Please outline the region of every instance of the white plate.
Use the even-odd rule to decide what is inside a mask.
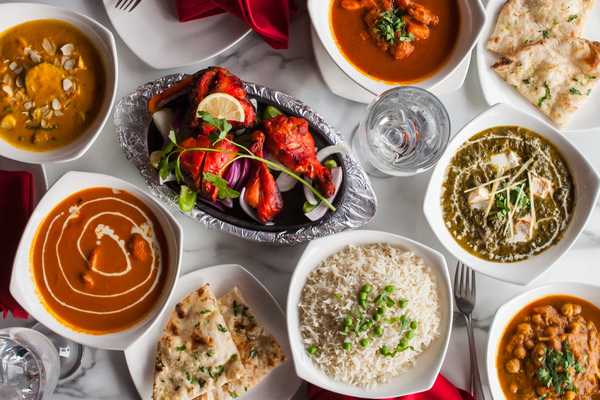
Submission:
[[[120,10],[114,7],[116,0],[103,0],[104,6],[113,26],[127,46],[143,61],[155,69],[177,68],[203,62],[220,54],[238,43],[251,31],[245,23],[235,16],[224,14],[186,22],[180,22],[177,17],[174,0],[144,0],[131,12]]]
[[[64,146],[45,151],[34,151],[18,148],[0,139],[0,155],[23,162],[32,163],[38,163],[65,162],[74,160],[80,157],[90,148],[101,132],[113,108],[118,82],[118,66],[116,45],[114,37],[108,29],[91,18],[68,9],[34,3],[6,3],[0,5],[0,33],[16,25],[38,19],[58,19],[71,24],[83,32],[98,51],[104,63],[105,80],[106,84],[98,114],[90,126],[74,141]]]
[[[30,172],[33,178],[34,188],[33,198],[35,207],[47,190],[47,179],[43,165],[39,164],[33,164],[25,163],[10,159],[0,156],[0,170],[11,171],[25,171]]]
[[[600,287],[582,283],[555,283],[532,289],[513,298],[499,308],[495,315],[488,338],[486,357],[486,368],[487,376],[491,393],[494,400],[506,400],[499,382],[496,366],[496,362],[498,354],[500,341],[501,337],[510,321],[514,318],[517,313],[530,303],[548,296],[557,295],[567,295],[577,297],[592,303],[600,309]]]
[[[371,102],[376,96],[364,89],[345,74],[328,55],[315,30],[311,26],[311,36],[314,54],[320,71],[324,81],[331,91],[338,96],[357,102],[367,104]],[[458,68],[431,91],[436,95],[440,95],[452,92],[461,88],[465,81],[468,72],[471,59],[471,53],[461,62]]]
[[[598,199],[600,188],[600,177],[586,158],[569,140],[551,125],[520,110],[505,104],[497,104],[473,119],[458,132],[449,145],[446,151],[434,169],[425,196],[423,207],[425,216],[430,226],[440,241],[450,253],[477,271],[497,279],[521,285],[526,285],[545,272],[563,255],[567,252],[581,233],[590,217]],[[574,181],[576,201],[572,218],[562,237],[558,242],[541,253],[519,262],[507,263],[492,262],[476,256],[464,249],[454,238],[444,223],[441,202],[441,192],[448,165],[459,147],[470,138],[483,130],[497,126],[510,126],[523,127],[532,130],[552,143],[558,150],[566,162]]]
[[[154,379],[154,368],[157,344],[164,330],[164,326],[176,304],[192,291],[199,288],[205,283],[209,283],[217,298],[225,294],[235,286],[238,286],[243,296],[259,322],[274,336],[283,349],[287,360],[275,369],[254,388],[240,397],[240,400],[289,400],[297,391],[301,382],[295,374],[292,364],[290,347],[285,324],[285,318],[282,310],[277,302],[264,286],[249,272],[238,265],[220,265],[194,271],[180,277],[175,289],[174,294],[167,307],[169,311],[162,315],[152,327],[141,337],[125,350],[125,356],[129,370],[138,392],[143,400],[152,400],[152,390]]]
[[[427,90],[433,90],[448,78],[452,73],[458,69],[464,59],[469,56],[471,51],[474,47],[484,25],[485,19],[484,9],[479,0],[457,0],[460,11],[461,19],[457,42],[445,65],[428,78],[411,84]],[[308,9],[313,26],[328,54],[339,68],[350,78],[363,88],[372,93],[378,95],[399,84],[382,81],[372,77],[357,69],[342,53],[335,41],[330,22],[331,0],[308,0]]]
[[[495,73],[491,67],[500,57],[486,49],[486,43],[496,24],[498,14],[505,0],[489,0],[486,9],[487,20],[477,46],[477,65],[480,82],[485,99],[490,106],[499,103],[510,104],[539,118],[544,118],[547,122],[552,123],[546,116]],[[573,115],[571,119],[562,130],[567,131],[577,131],[600,128],[600,112],[598,112],[598,104],[600,104],[600,88],[597,87],[579,110]],[[582,36],[587,39],[600,40],[600,1],[596,1],[594,7],[588,16],[584,31]]]
[[[179,273],[182,254],[182,230],[178,223],[158,201],[135,186],[118,178],[106,175],[71,171],[65,174],[47,191],[32,214],[21,238],[14,262],[10,285],[10,292],[17,302],[36,320],[54,332],[73,341],[91,347],[114,350],[123,350],[143,334],[165,310],[174,288]],[[51,210],[67,197],[79,191],[95,187],[109,187],[128,191],[149,207],[156,217],[165,233],[169,256],[165,286],[163,291],[153,308],[143,320],[122,331],[106,334],[93,334],[83,333],[66,326],[47,310],[37,293],[37,289],[30,268],[30,250],[39,226]]]
[[[384,232],[364,230],[354,230],[340,233],[312,241],[306,248],[295,269],[288,292],[287,311],[287,323],[296,373],[303,379],[327,390],[345,395],[371,399],[376,399],[403,396],[428,390],[432,387],[444,361],[450,337],[453,317],[450,280],[446,261],[442,254],[422,244],[404,237]],[[423,353],[419,355],[411,368],[384,384],[367,389],[335,381],[317,368],[306,351],[301,336],[298,306],[303,288],[308,276],[323,260],[341,250],[348,245],[361,245],[373,243],[386,243],[412,251],[423,259],[431,269],[438,287],[440,310],[440,334]]]

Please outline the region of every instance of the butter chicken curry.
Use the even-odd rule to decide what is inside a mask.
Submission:
[[[527,306],[511,321],[502,338],[498,352],[497,367],[500,383],[507,400],[600,400],[600,368],[600,342],[598,334],[600,323],[600,310],[593,305],[576,297],[566,296],[551,296],[539,300]]]
[[[456,0],[361,0],[332,0],[331,25],[338,46],[347,59],[363,72],[377,79],[392,82],[412,82],[422,80],[436,72],[445,62],[451,53],[458,36],[460,17]]]
[[[165,235],[152,211],[141,201],[130,193],[103,187],[82,190],[65,199],[50,212],[39,228],[31,252],[33,274],[38,292],[46,308],[66,325],[76,330],[96,334],[101,334],[123,330],[146,317],[159,298],[165,285],[168,256]]]

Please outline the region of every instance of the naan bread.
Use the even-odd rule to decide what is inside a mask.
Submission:
[[[488,40],[487,45],[488,49],[503,55],[509,55],[517,51],[525,45],[549,38],[568,38],[580,36],[586,19],[593,5],[595,0],[508,0],[504,5],[498,17],[494,31]]]
[[[561,39],[548,39],[525,47],[513,55],[504,57],[492,67],[507,83],[511,85],[559,126],[563,125],[588,97],[600,76],[600,42],[594,42],[579,38]]]
[[[196,291],[192,292],[178,304],[171,315],[159,344],[155,367],[155,380],[153,390],[153,400],[164,400],[193,399],[242,376],[244,369],[240,359],[240,355],[219,309],[219,303],[207,284]]]
[[[215,390],[202,396],[198,400],[229,400],[234,399],[242,395],[257,384],[276,367],[285,361],[285,355],[274,337],[259,325],[237,287],[219,299],[220,310],[231,333],[240,355],[245,371],[239,379],[235,379]]]

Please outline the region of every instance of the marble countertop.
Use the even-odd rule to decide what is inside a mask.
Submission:
[[[310,24],[307,13],[303,11],[293,20],[290,49],[285,51],[274,51],[253,34],[248,37],[234,49],[213,60],[210,64],[223,65],[246,80],[257,82],[290,93],[311,106],[348,137],[365,111],[364,105],[344,100],[330,92],[322,79],[314,59],[310,38]],[[224,263],[238,263],[250,270],[268,287],[281,304],[285,304],[287,289],[296,262],[305,246],[277,247],[252,243],[232,236],[209,230],[187,218],[177,214],[185,233],[182,272],[187,272],[207,266]],[[422,211],[422,204],[429,173],[414,177],[372,181],[380,203],[377,215],[367,227],[404,235],[440,250],[444,249],[426,223]],[[54,398],[58,400],[85,399],[139,399],[128,372],[123,353],[90,349],[89,363],[79,376],[57,388]],[[143,188],[145,183],[135,168],[126,159],[118,144],[112,119],[88,153],[75,162],[46,166],[49,185],[69,170],[91,171],[119,176]],[[582,281],[600,284],[600,274],[596,260],[600,259],[600,208],[597,204],[594,213],[587,228],[570,252],[534,284],[561,281]],[[453,133],[487,107],[478,80],[474,59],[463,89],[440,97],[450,113]],[[172,72],[192,72],[194,68],[160,71],[148,67],[131,52],[116,34],[119,57],[119,98],[141,84]],[[458,319],[442,372],[458,386],[467,387],[469,373],[469,362],[466,332]],[[478,300],[475,315],[485,322],[503,302],[526,288],[503,283],[478,275]],[[56,0],[43,2],[67,7],[83,13],[112,28],[100,0]],[[575,134],[571,138],[599,170],[600,130]],[[478,340],[479,364],[483,367],[486,333],[483,328],[475,332]],[[452,273],[456,260],[445,251]],[[294,399],[306,399],[302,388]]]

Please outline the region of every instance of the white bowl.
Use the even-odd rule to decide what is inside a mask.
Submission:
[[[460,130],[450,144],[434,170],[428,186],[424,201],[424,214],[432,230],[450,253],[477,271],[497,279],[522,285],[528,284],[550,268],[573,244],[584,228],[598,199],[600,184],[600,177],[582,153],[563,135],[552,126],[544,121],[505,104],[497,104],[475,118]],[[575,207],[571,222],[560,241],[539,254],[518,262],[510,263],[501,263],[489,261],[478,257],[465,250],[453,237],[444,223],[441,205],[441,192],[448,166],[456,151],[462,144],[474,135],[490,127],[516,125],[532,130],[551,142],[558,150],[566,162],[575,184]]]
[[[500,341],[506,327],[519,311],[529,304],[545,297],[555,295],[568,295],[578,297],[591,303],[600,309],[600,287],[582,283],[555,283],[532,289],[515,297],[499,308],[496,313],[489,332],[486,355],[486,371],[490,389],[493,399],[498,400],[506,400],[500,385],[496,367],[496,362],[498,354]]]
[[[432,91],[457,69],[465,58],[469,56],[479,37],[485,22],[486,16],[484,8],[479,0],[459,0],[458,4],[461,17],[460,28],[454,49],[445,64],[431,76],[419,82],[410,82],[410,86],[415,86]],[[383,81],[370,76],[360,70],[345,57],[337,45],[331,26],[331,2],[337,0],[308,0],[308,8],[312,24],[329,55],[341,70],[359,85],[373,94],[378,95],[391,88],[403,84]]]
[[[0,33],[16,25],[38,19],[58,19],[69,23],[77,28],[87,36],[98,51],[100,56],[104,63],[105,83],[104,97],[96,118],[90,126],[74,141],[64,146],[52,150],[37,152],[17,148],[5,141],[0,139],[0,155],[23,162],[33,163],[65,162],[79,158],[89,149],[98,136],[105,124],[111,112],[115,100],[118,80],[117,53],[114,37],[109,30],[94,20],[86,16],[67,9],[42,4],[24,3],[8,3],[0,5]]]
[[[182,229],[165,207],[137,187],[120,179],[106,175],[81,172],[68,172],[55,183],[44,196],[32,214],[21,238],[14,262],[10,285],[10,292],[19,304],[36,320],[58,334],[86,346],[114,350],[123,350],[138,338],[163,313],[172,293],[179,274],[182,254]],[[95,187],[108,187],[125,190],[134,195],[150,208],[158,220],[165,234],[169,255],[166,282],[163,292],[152,309],[143,320],[120,332],[96,335],[80,332],[64,325],[49,312],[40,300],[30,267],[30,250],[38,228],[51,210],[59,203],[72,194],[85,189]]]
[[[295,369],[299,377],[318,386],[333,392],[356,397],[372,399],[395,397],[425,391],[432,387],[444,361],[450,337],[453,316],[450,280],[446,262],[442,254],[424,245],[401,236],[379,231],[358,230],[344,232],[310,242],[298,262],[289,287],[287,303],[287,324]],[[325,259],[348,245],[362,245],[375,243],[387,243],[413,252],[424,259],[426,264],[431,267],[437,282],[440,299],[441,314],[440,335],[416,360],[414,366],[399,376],[392,379],[386,384],[367,389],[342,383],[334,380],[325,374],[315,365],[307,354],[301,337],[298,307],[303,287],[309,274]]]

